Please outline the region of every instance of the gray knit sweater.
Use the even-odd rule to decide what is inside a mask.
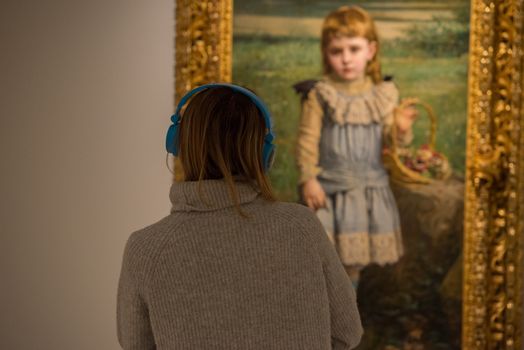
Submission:
[[[201,181],[202,202],[197,182],[179,182],[172,186],[170,196],[173,205],[170,215],[156,223],[134,233],[129,237],[124,254],[118,289],[117,306],[118,340],[124,350],[170,349],[175,350],[267,350],[273,349],[296,350],[352,349],[359,343],[363,331],[356,303],[355,293],[335,250],[314,214],[306,207],[296,204],[266,201],[246,183],[237,182],[242,210],[250,216],[243,218],[235,210],[224,182],[220,180]]]

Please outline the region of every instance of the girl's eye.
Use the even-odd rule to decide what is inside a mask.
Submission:
[[[329,51],[330,55],[336,55],[341,53],[343,51],[339,49],[332,49],[330,50]]]
[[[357,53],[360,49],[360,47],[351,47],[350,50],[352,53]]]

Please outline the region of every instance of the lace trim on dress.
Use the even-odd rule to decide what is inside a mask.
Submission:
[[[330,237],[331,241],[336,241],[336,247],[340,258],[343,264],[349,266],[354,266],[356,265],[365,266],[371,263],[376,263],[380,265],[395,263],[403,253],[403,249],[398,239],[399,234],[393,232],[377,234],[370,234],[366,232],[358,233],[355,232],[347,234],[340,234],[335,237]]]
[[[348,123],[355,124],[362,124],[381,123],[386,116],[393,112],[398,103],[399,95],[398,89],[392,81],[385,81],[375,85],[369,90],[357,95],[347,95],[339,91],[333,86],[325,81],[319,81],[315,87],[318,96],[328,109],[328,113],[333,121],[340,125]]]

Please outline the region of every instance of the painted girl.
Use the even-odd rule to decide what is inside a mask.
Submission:
[[[294,87],[304,94],[299,129],[296,158],[300,174],[301,197],[305,204],[315,211],[331,240],[335,244],[340,258],[354,284],[358,284],[360,270],[370,263],[385,264],[397,262],[403,253],[403,249],[398,211],[389,183],[388,175],[382,163],[381,154],[383,143],[388,141],[392,124],[396,122],[398,142],[409,143],[412,137],[411,126],[418,113],[409,106],[414,100],[405,100],[399,107],[399,92],[391,79],[382,77],[379,59],[379,42],[374,22],[367,12],[356,6],[348,7],[344,6],[332,12],[325,18],[322,29],[321,45],[324,75],[320,81],[299,83]]]

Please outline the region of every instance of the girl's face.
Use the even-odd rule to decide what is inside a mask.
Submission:
[[[328,63],[332,69],[333,72],[340,78],[348,81],[352,81],[358,79],[363,78],[365,75],[367,64],[374,56],[376,52],[376,42],[371,42],[363,37],[334,37],[330,42],[326,50],[326,55]]]

